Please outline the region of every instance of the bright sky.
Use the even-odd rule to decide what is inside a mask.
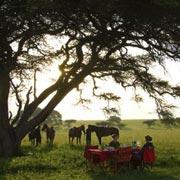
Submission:
[[[121,97],[120,103],[118,104],[120,109],[120,115],[121,119],[151,119],[158,118],[156,113],[154,101],[148,97],[148,95],[143,94],[144,102],[142,103],[137,103],[132,100],[134,93],[132,89],[125,90],[121,88],[116,84],[111,81],[101,83],[103,84],[102,88],[108,92],[113,92],[117,94]],[[92,103],[89,105],[89,109],[85,108],[80,105],[75,105],[78,100],[78,94],[74,91],[68,94],[64,99],[55,109],[59,111],[62,115],[63,120],[67,119],[88,120],[97,120],[108,119],[103,113],[102,108],[107,105],[102,100],[98,100],[91,95],[92,93],[88,84],[84,89],[84,97],[91,99]],[[52,84],[52,79],[57,79],[59,75],[58,66],[59,65],[55,64],[50,67],[50,71],[38,75],[37,90],[40,92],[51,84]],[[169,73],[166,77],[174,84],[180,85],[180,63],[170,62],[167,65]],[[56,40],[50,38],[52,37],[47,37],[51,45],[55,49],[59,49],[61,45],[61,40]],[[163,69],[159,68],[154,68],[153,70],[155,74],[156,74],[160,77],[164,77]],[[176,117],[180,117],[180,107],[173,111]],[[180,100],[168,99],[175,105],[180,105]],[[139,54],[142,52],[135,49],[128,49],[134,54]],[[13,100],[10,105],[14,108]],[[66,39],[62,40],[65,41]]]
[[[120,115],[121,119],[151,119],[158,118],[156,113],[154,101],[144,94],[143,99],[144,97],[144,103],[137,103],[134,101],[132,99],[134,92],[130,89],[125,90],[121,88],[116,84],[111,81],[103,83],[103,88],[108,92],[115,92],[121,96],[120,105],[119,103],[120,111]],[[85,108],[80,105],[75,105],[78,100],[78,94],[74,91],[68,94],[64,99],[55,109],[59,111],[62,115],[63,120],[69,119],[86,120],[102,120],[107,118],[103,113],[102,108],[106,105],[103,100],[98,100],[91,96],[91,92],[89,86],[87,85],[84,90],[84,96],[91,99],[92,103],[89,105],[89,109]],[[41,89],[45,89],[49,85],[52,83],[52,78],[56,79],[59,74],[57,65],[50,68],[51,70],[50,72],[39,75],[40,80],[38,83],[38,87],[41,87]],[[168,63],[168,69],[170,73],[166,76],[171,80],[172,83],[176,84],[180,84],[180,64],[174,63]],[[180,100],[169,99],[169,101],[176,105],[180,104]],[[180,116],[180,110],[178,107],[174,112],[176,117]],[[161,69],[157,69],[155,73],[156,73],[160,76],[164,76]]]

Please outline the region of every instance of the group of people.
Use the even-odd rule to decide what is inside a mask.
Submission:
[[[145,143],[139,152],[139,155],[142,155],[143,153],[144,148],[149,147],[154,147],[153,143],[152,142],[152,137],[150,135],[146,135],[145,138]],[[109,144],[109,146],[110,146],[116,149],[120,147],[120,144],[118,140],[119,136],[115,134],[112,135],[112,140]]]
[[[145,143],[140,150],[140,151],[133,153],[133,157],[136,158],[141,158],[143,154],[144,148],[149,147],[154,147],[153,143],[152,142],[152,137],[150,135],[146,135],[145,138]],[[112,134],[112,140],[109,144],[109,146],[115,148],[113,149],[118,149],[120,146],[120,144],[118,140],[119,136],[120,135],[114,134]],[[91,145],[91,132],[87,127],[86,134],[86,143],[87,145]]]

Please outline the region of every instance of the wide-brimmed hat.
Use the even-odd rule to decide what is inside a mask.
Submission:
[[[146,135],[145,138],[147,141],[152,141],[152,137],[150,135]]]

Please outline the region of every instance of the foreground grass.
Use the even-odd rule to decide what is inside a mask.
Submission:
[[[22,157],[19,157],[7,159],[0,158],[0,179],[10,180],[11,179],[16,180],[14,179],[22,180],[30,179],[56,180],[73,180],[71,179],[80,180],[106,180],[110,179],[117,180],[115,179],[130,180],[145,180],[180,180],[180,169],[179,171],[180,164],[180,133],[179,129],[175,129],[169,130],[162,127],[157,126],[152,129],[149,129],[142,125],[141,121],[128,121],[126,129],[120,131],[120,140],[121,144],[125,143],[129,145],[134,140],[138,140],[143,144],[145,135],[150,133],[153,137],[153,141],[155,145],[156,149],[156,155],[157,159],[152,171],[127,170],[123,170],[115,174],[111,173],[103,173],[99,171],[92,172],[87,170],[85,160],[83,156],[85,141],[83,137],[82,141],[82,145],[69,145],[67,142],[67,129],[61,128],[57,130],[55,145],[52,146],[48,145],[44,142],[41,146],[37,147],[31,147],[27,141],[27,139],[24,140],[23,145],[23,150],[26,155]],[[103,143],[107,143],[111,140],[110,136],[103,139]],[[93,133],[93,144],[97,144],[97,139]]]

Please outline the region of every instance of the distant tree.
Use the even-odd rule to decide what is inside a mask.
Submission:
[[[118,127],[120,128],[118,129],[124,129],[126,126],[126,124],[122,123],[120,123]]]
[[[120,129],[126,128],[124,127],[127,125],[121,122],[121,118],[117,116],[110,116],[108,120],[107,121],[110,127],[111,126],[115,126],[119,128]]]
[[[109,124],[109,126],[119,126],[121,122],[121,118],[117,116],[110,116],[108,120],[107,121]]]
[[[156,120],[145,120],[147,121],[143,121],[143,125],[144,124],[148,126],[148,128],[150,128],[155,125]]]
[[[163,113],[163,120],[161,117],[160,121],[165,127],[170,128],[177,126],[177,122],[176,119],[172,113],[167,111],[163,111],[160,113]]]
[[[45,121],[47,123],[54,124],[55,125],[62,124],[62,117],[61,113],[55,110],[53,110],[50,115],[49,115]],[[30,118],[35,118],[33,117],[38,116],[36,115],[42,111],[42,109],[38,107],[34,112]],[[23,114],[23,110],[22,112],[21,110],[20,115]],[[13,121],[13,118],[12,119]]]
[[[101,121],[94,123],[99,126],[108,127],[109,126],[109,122],[107,121]]]
[[[49,115],[45,121],[48,123],[56,125],[58,125],[62,124],[62,117],[61,113],[57,112],[59,111],[53,110],[50,115]]]
[[[119,127],[119,126],[121,123],[121,118],[116,116],[111,116],[105,121],[101,121],[94,123],[97,125],[107,127],[115,126]]]
[[[176,120],[177,127],[180,128],[180,117],[177,117]]]
[[[73,123],[77,122],[77,120],[72,120],[74,119],[70,120],[72,119],[68,120],[65,120],[63,124],[69,128],[71,127]]]

